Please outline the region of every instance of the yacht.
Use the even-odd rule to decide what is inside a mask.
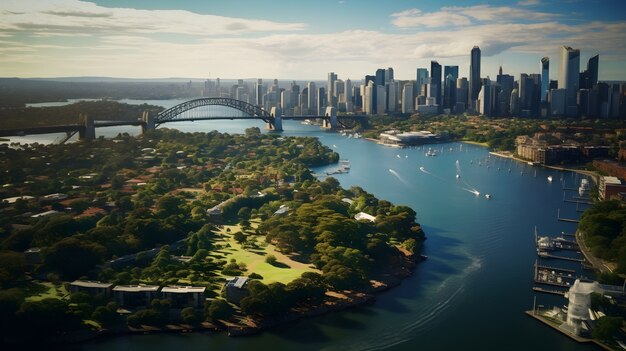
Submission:
[[[588,180],[583,178],[581,181],[581,185],[579,187],[578,191],[580,196],[584,196],[589,190],[589,185]]]
[[[428,148],[430,149],[424,154],[427,156],[437,156],[436,150],[431,149],[433,148]]]

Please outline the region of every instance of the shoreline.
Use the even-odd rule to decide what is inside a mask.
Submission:
[[[357,290],[335,292],[329,291],[323,301],[315,305],[296,308],[284,315],[278,317],[254,319],[250,316],[242,316],[241,321],[250,321],[252,325],[242,323],[228,322],[217,324],[210,322],[203,322],[199,325],[193,326],[182,324],[169,324],[163,327],[144,326],[146,328],[132,328],[128,326],[115,326],[111,329],[104,329],[88,331],[79,331],[60,341],[57,345],[78,345],[95,340],[125,336],[147,335],[152,334],[212,332],[226,332],[229,337],[239,337],[255,335],[279,326],[306,318],[312,318],[330,313],[337,312],[374,303],[379,294],[400,285],[404,279],[410,278],[418,264],[427,258],[419,254],[409,254],[398,248],[398,254],[388,270],[378,272],[371,277],[366,288],[356,291]]]
[[[598,184],[600,175],[593,171],[583,170],[585,169],[572,168],[565,166],[556,166],[550,165],[532,164],[534,165],[550,169],[562,171],[567,171],[572,172],[591,177],[592,181],[596,184]],[[508,151],[490,151],[489,154],[500,157],[505,158],[512,159],[519,162],[524,163],[532,162],[527,160],[514,156],[512,152]]]
[[[594,344],[606,350],[612,351],[614,349],[605,344],[594,339],[586,338],[575,335],[568,332],[562,329],[558,326],[543,317],[543,316],[535,314],[533,310],[529,310],[524,312],[528,316],[548,326],[564,335],[577,342],[583,344]]]

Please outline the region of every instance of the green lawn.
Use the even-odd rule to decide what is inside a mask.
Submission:
[[[62,284],[56,287],[52,282],[32,281],[26,284],[23,288],[27,295],[26,300],[29,301],[38,301],[42,300],[46,298],[55,298],[62,299],[68,297],[69,293]]]
[[[320,272],[311,265],[297,262],[277,251],[274,245],[265,243],[265,237],[261,235],[257,235],[247,234],[256,239],[257,249],[245,248],[234,240],[233,234],[241,230],[241,225],[236,225],[230,226],[226,225],[216,233],[221,237],[215,244],[227,245],[227,248],[217,251],[224,256],[216,257],[216,258],[228,260],[234,259],[239,263],[244,263],[247,267],[246,275],[253,273],[259,274],[263,277],[262,282],[266,284],[274,282],[280,282],[286,284],[301,276],[301,274],[308,271]],[[277,261],[284,264],[289,267],[276,267],[265,262],[266,256],[272,254],[277,258]],[[251,221],[251,225],[254,229],[258,226],[258,222]]]

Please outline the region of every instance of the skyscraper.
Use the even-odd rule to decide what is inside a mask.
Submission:
[[[560,53],[560,60],[558,82],[559,89],[566,89],[566,109],[565,114],[569,117],[577,116],[576,99],[577,92],[579,89],[580,54],[580,50],[566,46],[562,46]]]
[[[592,89],[594,85],[598,83],[598,71],[599,55],[595,55],[588,60],[587,67],[585,71],[580,74],[580,80],[579,84],[581,89]]]
[[[452,109],[456,103],[456,81],[458,78],[458,66],[444,66],[444,88],[443,107]]]
[[[433,86],[430,88],[435,90],[434,92],[434,96],[436,99],[435,103],[442,107],[441,90],[442,92],[441,86],[442,78],[442,74],[441,65],[436,61],[431,61],[431,78],[430,82]]]
[[[392,67],[390,67],[386,69],[385,74],[385,85],[394,79],[394,71]]]
[[[263,83],[262,79],[257,79],[257,81],[255,84],[255,101],[256,105],[262,107],[263,105],[263,96],[264,94]]]
[[[327,90],[327,105],[330,106],[336,106],[336,105],[333,100],[333,98],[335,94],[334,88],[334,84],[337,79],[337,75],[333,72],[328,73]]]
[[[308,111],[310,115],[316,114],[317,112],[317,100],[316,96],[317,92],[316,86],[314,82],[310,82],[307,84],[308,92]]]
[[[478,46],[474,46],[471,51],[470,69],[469,76],[469,89],[468,93],[470,101],[468,103],[468,107],[473,110],[476,110],[475,104],[475,100],[477,100],[480,89],[481,62],[481,51]]]
[[[540,93],[542,103],[547,101],[548,92],[549,88],[549,64],[550,62],[548,57],[543,57],[540,62],[541,74],[541,88]]]
[[[405,83],[403,87],[402,94],[401,112],[405,114],[414,112],[413,111],[413,84],[411,83]]]

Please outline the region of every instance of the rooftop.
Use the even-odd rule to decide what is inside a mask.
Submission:
[[[166,286],[168,287],[163,287],[161,291],[163,293],[203,293],[206,291],[206,287],[181,286]]]
[[[69,285],[90,288],[103,288],[107,289],[111,287],[113,285],[110,283],[104,283],[97,281],[76,280]]]
[[[122,292],[154,292],[158,291],[159,287],[160,286],[144,285],[118,285],[113,288],[113,291]]]

